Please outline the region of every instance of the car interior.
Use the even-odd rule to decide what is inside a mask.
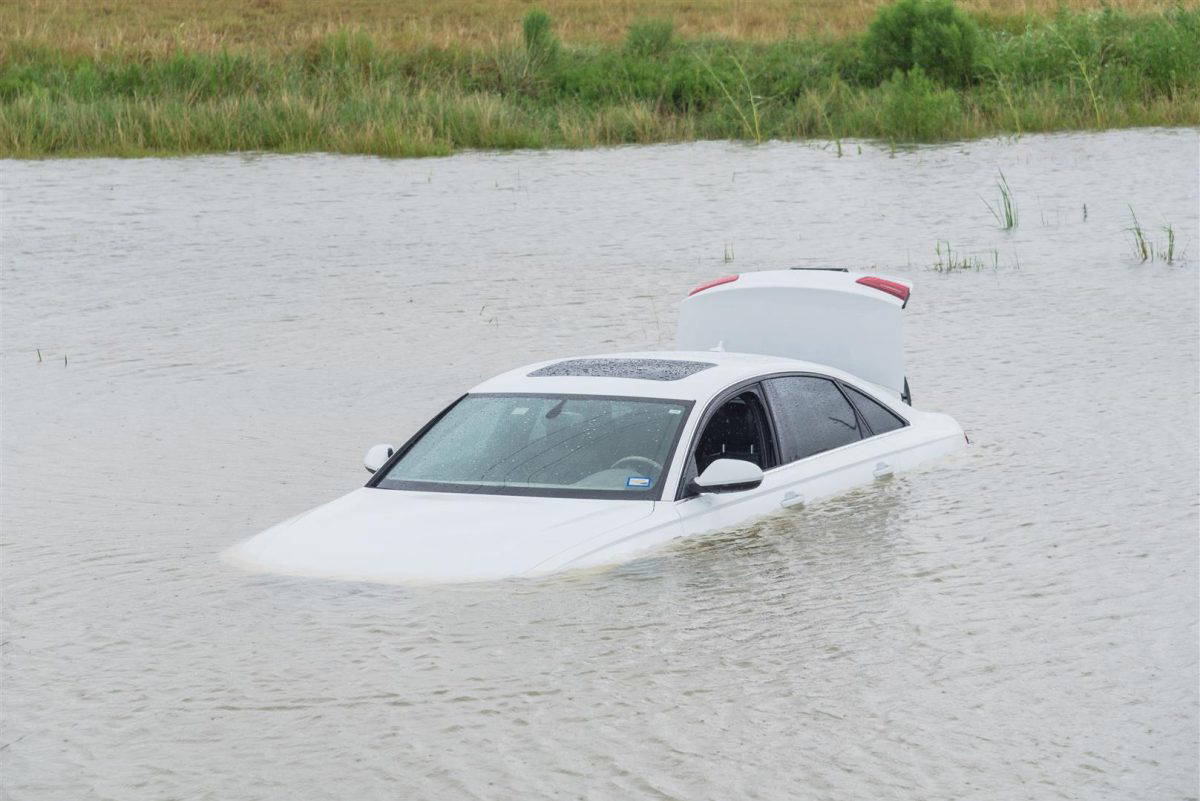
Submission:
[[[554,475],[561,483],[585,489],[651,489],[663,469],[661,462],[670,448],[674,430],[673,419],[669,414],[613,414],[613,407],[621,405],[590,399],[582,402],[560,404],[538,418],[529,434],[529,443],[536,443],[537,456],[528,455],[535,448],[518,449],[520,470],[504,474],[509,481],[520,474],[532,484]],[[646,484],[632,485],[627,483],[630,477],[651,479]]]
[[[765,408],[757,395],[752,392],[745,392],[729,400],[720,407],[707,424],[694,453],[697,473],[701,473],[714,461],[721,458],[745,460],[754,463],[764,470],[772,465]]]

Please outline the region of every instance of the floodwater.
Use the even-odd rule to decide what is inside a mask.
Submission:
[[[320,156],[3,162],[2,261],[3,794],[14,799],[1178,799],[1198,796],[1198,304],[1200,134],[1195,130],[1147,130],[958,144],[891,153],[874,145],[708,144],[401,161]],[[955,414],[974,446],[930,468],[739,530],[683,543],[614,569],[492,584],[417,588],[246,574],[219,559],[220,551],[277,521],[362,484],[365,448],[402,439],[473,382],[514,365],[567,354],[670,346],[679,298],[692,286],[722,273],[798,265],[868,266],[912,276],[917,285],[908,313],[909,373],[917,406]],[[1129,207],[1162,248],[1169,222],[1185,262],[1135,259]],[[988,210],[1001,169],[1015,193],[1020,226],[1003,232]],[[933,272],[936,241],[983,263],[980,270]]]

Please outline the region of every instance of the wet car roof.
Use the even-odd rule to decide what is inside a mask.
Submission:
[[[714,367],[716,363],[675,359],[629,357],[603,357],[570,359],[554,363],[530,372],[528,377],[593,377],[626,378],[656,381],[676,381],[690,376],[700,371]]]
[[[485,381],[472,389],[472,393],[572,394],[664,398],[683,400],[704,400],[738,382],[773,373],[809,371],[836,377],[863,381],[831,367],[782,357],[739,353],[679,351],[602,354],[590,356],[553,359],[512,370]],[[630,366],[639,362],[640,369],[635,370]]]

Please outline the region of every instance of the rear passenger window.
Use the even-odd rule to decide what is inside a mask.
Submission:
[[[834,383],[827,379],[808,376],[788,376],[764,380],[764,384],[779,428],[782,462],[787,463],[859,440],[862,436],[854,409]]]
[[[886,433],[903,427],[907,424],[900,418],[881,404],[864,394],[849,386],[845,386],[859,411],[866,420],[872,431],[876,435]]]

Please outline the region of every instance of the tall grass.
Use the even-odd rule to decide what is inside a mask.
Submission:
[[[1012,230],[1016,228],[1018,223],[1017,208],[1013,194],[1002,171],[996,186],[1000,196],[996,206],[985,200],[985,204],[994,218],[1003,230]],[[1086,218],[1086,205],[1085,207],[1085,220]]]
[[[82,51],[17,36],[0,41],[0,155],[18,157],[167,154],[259,150],[290,152],[317,150],[402,156],[446,154],[462,148],[545,148],[709,139],[875,138],[895,142],[966,138],[1001,133],[1134,125],[1200,124],[1200,8],[1134,15],[1110,9],[996,23],[957,12],[952,19],[974,31],[969,59],[954,47],[917,50],[910,66],[865,57],[880,37],[913,38],[913,31],[895,25],[864,34],[795,36],[774,41],[682,36],[665,20],[639,20],[618,43],[570,44],[560,38],[557,21],[539,10],[526,14],[519,38],[482,45],[395,44],[360,29],[344,29],[286,48],[173,49],[156,54],[118,46]],[[917,25],[936,25],[944,5],[931,0],[911,0]],[[957,66],[936,66],[943,49]],[[1081,80],[1080,59],[1090,80]]]
[[[1182,254],[1177,251],[1176,232],[1172,224],[1165,222],[1161,229],[1165,239],[1160,241],[1152,239],[1139,221],[1132,207],[1129,207],[1131,222],[1131,226],[1125,230],[1130,233],[1136,258],[1142,263],[1159,259],[1168,264],[1173,264],[1178,260],[1182,260]]]
[[[1145,262],[1153,258],[1154,252],[1144,230],[1140,224],[1131,206],[1130,211],[1132,226],[1126,230],[1131,234],[1135,252],[1141,262]]]
[[[1163,230],[1166,237],[1166,241],[1165,245],[1161,251],[1161,255],[1168,264],[1174,264],[1176,253],[1175,243],[1177,242],[1174,227],[1168,223],[1164,225]]]
[[[981,271],[984,265],[982,258],[977,256],[954,251],[949,242],[940,240],[935,243],[936,262],[930,267],[933,271],[942,273],[966,271]],[[994,264],[998,267],[998,253],[993,251]]]

